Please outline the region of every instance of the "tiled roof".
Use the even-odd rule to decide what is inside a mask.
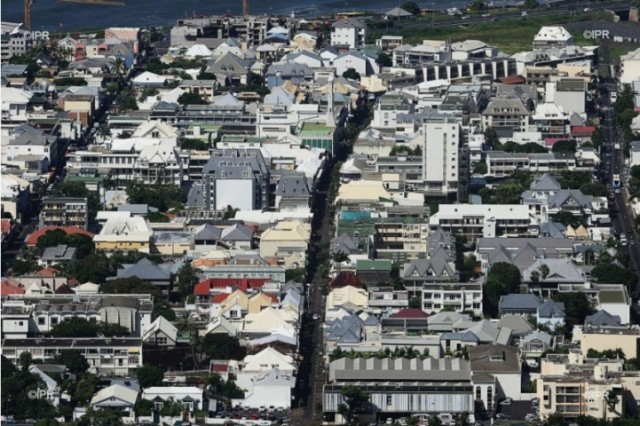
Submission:
[[[8,279],[3,279],[0,285],[0,295],[2,296],[20,294],[24,294],[25,291],[24,288],[21,288],[16,285],[11,283]]]
[[[364,286],[362,282],[358,276],[354,273],[350,271],[341,271],[331,282],[330,288],[339,288],[349,286],[353,286],[359,288],[363,288]]]
[[[72,226],[60,227],[48,226],[40,229],[27,236],[26,243],[29,246],[35,246],[41,236],[45,235],[47,232],[59,229],[68,234],[81,234],[93,238],[94,234],[83,229],[79,227]]]
[[[218,304],[223,302],[230,294],[228,293],[221,293],[212,297],[211,302],[213,304]]]
[[[261,288],[271,280],[265,279],[245,279],[223,278],[211,278],[198,283],[194,288],[194,295],[209,295],[211,290],[215,288],[236,287],[245,292],[251,288]]]
[[[11,220],[9,219],[1,219],[1,231],[2,235],[5,235],[10,233],[11,229]]]
[[[420,309],[414,308],[405,308],[391,315],[390,318],[402,319],[407,318],[426,318],[429,316]]]

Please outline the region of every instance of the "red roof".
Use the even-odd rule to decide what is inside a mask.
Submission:
[[[11,282],[10,283],[9,279],[4,279],[0,284],[0,295],[4,296],[9,295],[17,295],[24,294],[25,292],[24,288],[19,287]]]
[[[231,293],[221,293],[212,297],[211,302],[213,304],[218,304],[223,302],[230,294]]]
[[[552,146],[556,143],[560,141],[566,141],[570,139],[567,137],[547,137],[549,138],[545,138],[544,142],[546,146]]]
[[[414,308],[406,308],[396,313],[391,315],[390,318],[410,319],[427,318],[428,315],[420,309]]]
[[[1,219],[1,231],[2,235],[5,235],[10,233],[11,231],[11,220],[6,218],[2,218],[4,219]]]
[[[60,271],[50,266],[48,266],[32,274],[36,276],[47,277],[54,277],[59,276],[60,272]]]
[[[200,296],[205,296],[210,295],[212,289],[217,288],[236,287],[245,292],[249,289],[256,288],[262,288],[264,284],[272,280],[266,279],[246,279],[224,278],[213,278],[202,281],[194,286],[194,294]]]
[[[212,361],[210,367],[210,371],[217,372],[228,372],[229,368],[229,363],[227,362],[221,361],[223,362],[217,361]]]
[[[363,284],[359,277],[353,272],[349,271],[341,271],[331,282],[331,288],[342,288],[348,286],[352,286],[358,288],[364,288]]]
[[[37,243],[39,238],[48,232],[54,230],[59,229],[68,234],[82,234],[92,238],[94,237],[94,234],[83,229],[79,227],[72,226],[62,227],[47,226],[40,229],[27,236],[26,241],[27,246],[35,246]]]
[[[507,76],[499,78],[500,83],[510,85],[521,84],[526,84],[526,80],[523,76],[517,75],[514,76]]]
[[[595,127],[591,126],[575,126],[571,128],[571,134],[574,135],[580,135],[591,136],[595,131]]]

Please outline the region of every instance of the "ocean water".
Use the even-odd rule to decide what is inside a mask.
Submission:
[[[143,27],[172,25],[181,17],[195,15],[231,14],[240,15],[242,8],[242,0],[122,0],[127,4],[123,7],[109,6],[101,6],[59,2],[55,0],[36,0],[32,8],[32,29],[47,31],[70,31],[82,28],[103,28],[111,26],[136,26]],[[311,17],[341,11],[363,10],[376,11],[386,10],[399,5],[403,2],[396,0],[314,0],[303,1],[276,0],[250,0],[250,14],[271,14],[290,15],[293,11],[297,17]],[[23,0],[3,0],[0,5],[0,10],[3,21],[16,22],[23,22]],[[470,0],[423,0],[417,2],[422,8],[443,9],[465,6]]]

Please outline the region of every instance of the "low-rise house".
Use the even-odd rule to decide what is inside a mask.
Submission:
[[[307,252],[310,239],[310,228],[309,224],[298,221],[282,221],[263,232],[260,238],[260,256],[272,264],[282,264],[289,267],[302,267],[306,264]]]
[[[168,294],[171,289],[172,281],[172,277],[170,271],[155,264],[147,258],[143,258],[135,264],[124,264],[122,268],[117,272],[117,276],[111,279],[119,279],[136,278],[154,285],[164,294]]]
[[[178,328],[162,316],[158,316],[150,325],[144,333],[142,337],[143,342],[148,345],[164,347],[175,347],[178,339]]]
[[[558,302],[551,300],[547,300],[538,306],[536,316],[537,324],[547,326],[550,330],[554,330],[558,327],[564,326],[565,322],[565,308],[564,303]]]
[[[59,246],[45,248],[39,260],[39,264],[43,266],[53,266],[62,263],[67,263],[76,259],[77,248],[64,245],[57,245]]]
[[[329,293],[326,299],[326,308],[327,312],[339,307],[346,307],[350,308],[363,309],[367,308],[369,298],[366,290],[347,285],[346,287],[334,289]]]
[[[519,346],[521,353],[522,359],[539,359],[542,354],[554,348],[554,340],[552,336],[545,332],[535,331],[523,337],[520,341]]]
[[[95,410],[106,408],[115,410],[121,414],[121,418],[127,423],[134,423],[135,412],[134,407],[138,399],[138,391],[119,384],[114,384],[99,391],[94,394],[90,402],[90,406]]]
[[[386,283],[390,283],[392,279],[392,269],[393,264],[391,260],[381,259],[376,260],[358,259],[356,262],[356,275],[365,287],[371,284],[373,287],[380,286]]]
[[[153,402],[154,409],[159,410],[163,408],[164,404],[173,403],[178,403],[183,407],[184,411],[189,413],[189,418],[193,419],[196,411],[203,409],[204,395],[204,391],[198,387],[192,386],[155,386],[147,388],[142,391],[141,399]]]
[[[296,380],[294,376],[290,375],[275,368],[254,379],[252,391],[246,395],[244,399],[234,400],[232,402],[253,409],[270,406],[287,410],[291,409],[292,391],[295,387]]]
[[[500,297],[499,308],[500,315],[530,315],[535,316],[539,307],[543,302],[541,298],[533,294],[508,294]]]
[[[96,250],[107,251],[138,252],[149,253],[151,240],[153,232],[143,217],[114,217],[108,219],[99,233],[94,236],[94,242],[96,246]]]
[[[591,315],[585,317],[584,325],[587,327],[615,326],[622,324],[621,319],[618,315],[613,315],[602,309]]]
[[[468,348],[470,368],[474,377],[477,375],[488,375],[494,378],[495,382],[495,390],[494,397],[499,400],[509,397],[517,401],[521,399],[521,363],[518,348],[495,343]]]

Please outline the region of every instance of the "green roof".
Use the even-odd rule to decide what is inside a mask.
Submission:
[[[198,127],[204,130],[218,130],[220,127],[220,125],[211,124],[205,123],[189,123],[187,127],[186,128],[190,130],[196,128],[194,127]]]
[[[325,124],[321,123],[304,123],[301,130],[300,134],[302,135],[321,134],[325,134],[329,135],[333,133],[336,127],[330,127]]]
[[[599,294],[600,303],[625,303],[626,301],[624,296],[624,292],[621,290],[606,290],[604,291],[600,291]]]
[[[374,271],[391,271],[392,263],[390,260],[357,260],[356,266],[356,270],[361,271],[361,270]]]

